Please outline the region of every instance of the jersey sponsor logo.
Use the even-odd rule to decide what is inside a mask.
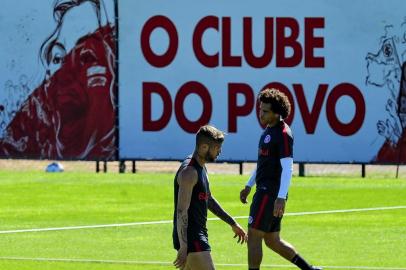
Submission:
[[[269,156],[270,152],[270,150],[266,148],[259,148],[258,152],[260,156]]]
[[[198,199],[200,200],[204,200],[207,201],[209,199],[210,193],[200,192],[198,195]]]
[[[265,136],[267,137],[264,138],[264,143],[266,144],[270,142],[271,141],[271,137],[269,134]]]

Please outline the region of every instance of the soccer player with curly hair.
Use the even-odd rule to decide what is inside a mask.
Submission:
[[[311,270],[322,269],[310,265],[300,256],[292,245],[280,238],[281,225],[281,221],[285,211],[285,206],[288,195],[288,191],[292,176],[293,168],[293,136],[290,127],[283,121],[289,116],[291,109],[291,105],[286,95],[275,88],[263,90],[259,95],[260,109],[260,121],[262,125],[267,125],[260,139],[259,144],[257,167],[245,187],[240,193],[240,198],[241,202],[245,203],[253,185],[257,185],[255,194],[250,209],[248,224],[249,229],[248,234],[248,262],[250,270],[258,270],[260,266],[263,257],[262,248],[262,241],[264,241],[267,247],[293,263],[303,270]]]

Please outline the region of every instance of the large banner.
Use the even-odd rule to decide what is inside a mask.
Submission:
[[[0,157],[8,158],[85,159],[89,160],[102,159],[114,159],[116,154],[116,100],[115,67],[116,57],[115,34],[115,4],[113,0],[43,0],[39,1],[25,0],[2,0],[0,12],[0,128]]]
[[[222,161],[256,160],[258,140],[262,131],[256,113],[256,96],[263,87],[275,87],[287,93],[294,108],[288,120],[295,136],[294,155],[296,161],[311,162],[406,162],[406,73],[406,2],[402,0],[386,2],[378,0],[329,1],[324,0],[304,1],[297,0],[215,1],[197,1],[175,0],[171,1],[119,0],[120,115],[120,158],[127,159],[181,159],[193,151],[195,131],[203,124],[210,123],[228,132],[221,157]]]

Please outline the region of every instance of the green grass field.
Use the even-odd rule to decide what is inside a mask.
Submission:
[[[170,265],[164,265],[174,260],[176,254],[172,247],[171,235],[172,227],[170,223],[115,227],[33,232],[3,233],[10,230],[141,222],[171,220],[173,209],[173,175],[144,174],[132,175],[81,173],[66,173],[60,174],[0,172],[0,269],[162,269],[175,269]],[[282,236],[294,245],[305,258],[316,265],[347,267],[346,269],[361,269],[356,267],[371,267],[375,269],[406,269],[406,208],[384,210],[305,215],[291,215],[284,218],[282,226]],[[286,212],[291,213],[344,209],[406,206],[406,180],[326,177],[293,178]],[[218,269],[246,269],[246,246],[239,246],[235,243],[229,226],[220,221],[208,221],[209,235],[213,257]],[[246,181],[246,176],[233,176],[211,175],[211,192],[233,216],[247,216],[249,208],[238,201],[239,191]],[[264,251],[263,265],[291,265],[268,250]],[[247,218],[237,220],[246,227]],[[79,261],[56,261],[56,259],[74,259]],[[8,257],[28,259],[24,260],[12,260]],[[140,264],[147,261],[157,264]],[[237,264],[237,266],[228,266],[224,264]],[[42,261],[38,258],[50,259]]]

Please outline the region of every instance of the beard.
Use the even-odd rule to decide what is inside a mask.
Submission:
[[[214,162],[216,159],[217,158],[210,155],[210,151],[208,151],[205,156],[205,161],[208,162]]]

